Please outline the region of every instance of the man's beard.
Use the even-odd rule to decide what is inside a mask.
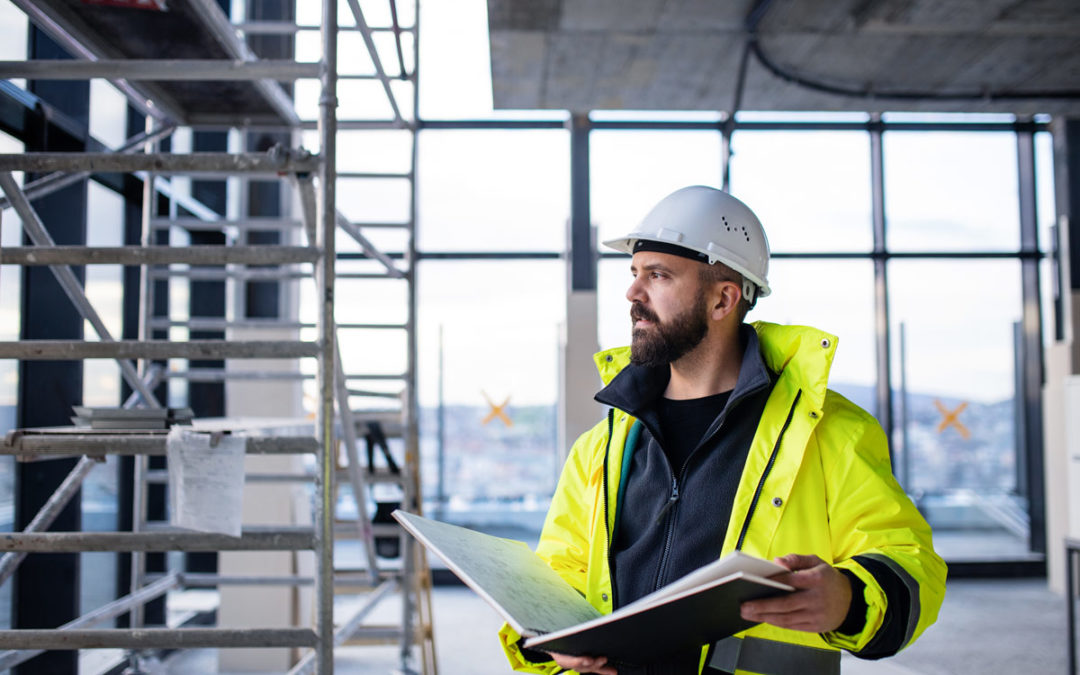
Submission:
[[[635,328],[632,333],[631,362],[638,365],[652,367],[667,365],[679,359],[701,343],[708,331],[705,296],[700,290],[694,304],[685,311],[667,321],[660,322],[658,317],[649,309],[637,303],[631,305],[632,322],[642,318],[653,323],[650,328]]]

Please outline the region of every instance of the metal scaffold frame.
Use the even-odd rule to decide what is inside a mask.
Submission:
[[[147,520],[147,485],[167,483],[167,471],[149,469],[148,458],[165,454],[166,433],[153,431],[100,431],[82,428],[16,430],[0,444],[0,452],[29,462],[81,455],[74,469],[24,531],[0,535],[0,584],[9,578],[29,552],[131,551],[131,592],[54,630],[0,630],[0,669],[15,667],[46,650],[109,648],[130,650],[247,647],[285,647],[310,649],[289,673],[333,673],[334,647],[351,644],[399,643],[401,672],[413,672],[414,649],[419,646],[422,673],[437,674],[431,616],[430,573],[422,550],[395,525],[373,525],[366,505],[372,484],[395,483],[402,491],[402,509],[420,511],[418,408],[416,398],[416,336],[415,247],[419,32],[419,1],[411,29],[398,26],[395,0],[390,0],[393,27],[369,27],[357,0],[345,0],[356,22],[354,28],[338,28],[338,0],[323,0],[321,26],[252,21],[230,25],[214,0],[191,0],[191,6],[204,15],[232,59],[126,59],[103,53],[81,24],[78,31],[50,12],[50,2],[13,1],[77,58],[73,61],[0,62],[0,78],[109,79],[147,118],[147,129],[111,152],[0,154],[0,209],[14,208],[33,246],[0,248],[0,265],[48,266],[78,311],[97,333],[98,341],[29,340],[0,343],[0,358],[31,360],[115,359],[125,382],[134,392],[123,407],[162,407],[153,390],[169,378],[214,382],[230,379],[308,379],[303,371],[263,373],[197,368],[171,370],[153,362],[171,359],[316,359],[317,398],[313,436],[258,434],[246,438],[247,454],[315,454],[315,476],[266,473],[246,476],[248,482],[314,481],[314,526],[245,526],[240,537],[176,530]],[[319,78],[318,155],[277,146],[264,153],[171,153],[158,151],[158,143],[184,125],[197,127],[160,83],[202,80],[252,82],[278,113],[295,140],[311,123],[299,119],[279,81]],[[314,628],[145,628],[142,608],[171,591],[233,584],[314,587]],[[131,173],[143,181],[143,232],[140,247],[56,246],[31,202],[99,172]],[[314,324],[287,317],[279,321],[155,317],[151,284],[172,278],[290,281],[313,277],[320,306]],[[339,79],[378,79],[393,112],[392,119],[345,121],[348,129],[404,129],[413,132],[409,173],[337,172],[337,91]],[[134,523],[131,532],[47,532],[95,466],[112,456],[135,456]],[[296,187],[301,218],[224,217],[189,196],[164,177],[193,175],[205,178],[279,176]],[[159,551],[257,551],[315,551],[316,565],[313,576],[264,577],[146,572],[145,553]],[[97,314],[71,267],[91,264],[134,265],[142,270],[139,340],[115,340]],[[408,285],[405,323],[335,323],[334,300],[337,280],[394,279]],[[409,180],[407,222],[351,222],[337,207],[336,188],[339,178]],[[342,361],[338,329],[402,331],[406,339],[407,368],[401,375],[349,374]],[[234,233],[303,228],[307,245],[242,245],[177,247],[154,245],[156,232],[174,227],[215,228]],[[361,467],[359,428],[397,416],[404,445],[403,474]],[[319,63],[257,58],[239,35],[293,34],[318,29],[322,56]],[[179,327],[201,331],[263,327],[316,328],[316,340],[190,340],[181,342],[153,339],[154,331]],[[402,112],[372,35],[393,30],[402,79],[413,86],[411,121]],[[343,76],[336,72],[339,30],[359,31],[372,60],[375,74]],[[336,273],[338,228],[382,269],[375,273]],[[363,234],[366,228],[403,228],[407,233],[404,270]],[[365,568],[357,570],[334,569],[334,541],[344,535],[364,542]],[[400,626],[367,626],[364,621],[380,602],[399,590],[403,600]],[[400,569],[383,569],[375,553],[374,537],[399,536],[403,560]],[[368,590],[358,610],[334,626],[334,589]],[[339,477],[350,484],[359,516],[355,522],[338,520],[334,488]],[[351,396],[394,398],[403,404],[399,412],[353,411]],[[393,395],[349,385],[356,381],[400,381],[401,392]],[[96,625],[126,613],[131,614],[131,629],[94,629]],[[402,33],[412,33],[412,73],[406,72]],[[247,121],[207,117],[204,125],[245,128]],[[20,188],[14,171],[50,172]],[[245,432],[245,426],[224,421],[207,433]],[[172,218],[158,216],[158,196],[170,199]],[[338,467],[338,442],[343,444],[346,461]]]

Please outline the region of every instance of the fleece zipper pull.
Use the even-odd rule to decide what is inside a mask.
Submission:
[[[669,511],[679,499],[680,495],[677,479],[673,474],[672,480],[671,492],[668,500],[659,512],[656,522],[660,523]]]

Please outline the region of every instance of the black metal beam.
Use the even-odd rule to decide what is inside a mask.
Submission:
[[[244,316],[248,318],[280,318],[282,310],[281,305],[281,282],[272,280],[249,280],[244,283]],[[282,217],[282,183],[279,179],[270,181],[253,179],[248,182],[248,196],[247,217]],[[289,144],[288,135],[257,132],[246,135],[251,150],[264,150],[276,143]],[[282,233],[278,231],[246,231],[246,245],[271,245],[282,244]]]
[[[225,281],[212,280],[190,280],[189,315],[193,318],[225,318],[227,302]],[[189,382],[188,387],[188,403],[197,417],[222,417],[226,414],[224,382]],[[227,213],[227,183],[223,180],[192,180],[192,196],[223,216]],[[228,132],[194,132],[193,137],[193,152],[228,152]],[[217,573],[217,553],[185,553],[185,571],[192,572]],[[223,232],[212,230],[190,230],[190,244],[195,245],[226,245],[226,238]],[[201,330],[192,330],[189,335],[191,340],[212,339],[225,339],[225,331]],[[191,368],[225,368],[224,360],[192,360],[189,364]]]
[[[248,318],[279,318],[281,314],[281,283],[277,281],[252,281],[244,283],[244,315]],[[257,180],[253,179],[248,182],[247,215],[254,217],[280,217],[282,213],[282,180]],[[295,22],[295,0],[247,0],[246,19],[253,21],[274,21]],[[260,58],[289,59],[294,57],[295,39],[292,35],[262,36],[248,36],[250,47]],[[290,134],[285,132],[254,131],[245,134],[247,151],[265,152],[277,143],[288,148],[291,144]],[[283,243],[281,233],[274,231],[251,231],[246,234],[246,243],[251,245]],[[287,93],[292,93],[292,83],[285,83]]]
[[[566,129],[567,122],[560,120],[418,120],[416,124],[418,130],[515,130],[538,129]]]
[[[876,416],[889,440],[889,454],[895,472],[895,459],[894,416],[891,377],[891,359],[888,281],[888,262],[885,256],[887,249],[883,136],[881,128],[876,125],[870,133],[870,158],[872,201],[873,252],[875,301],[874,305],[876,361]],[[909,453],[911,448],[903,447],[903,453]]]
[[[1080,119],[1064,118],[1056,121],[1053,135],[1055,164],[1055,194],[1058,213],[1066,218],[1068,224],[1069,268],[1070,272],[1069,287],[1073,293],[1080,291],[1080,217],[1077,213],[1080,208]],[[1073,369],[1075,373],[1080,372],[1080,364],[1074,360]]]
[[[597,287],[597,248],[591,221],[590,194],[590,123],[586,114],[575,114],[569,123],[571,135],[570,152],[571,208],[568,238],[569,287],[571,291],[595,291]]]
[[[19,568],[13,580],[12,626],[16,628],[54,628],[80,615],[80,567],[78,554],[31,554]],[[79,361],[36,362],[24,361],[19,364],[17,419],[18,427],[70,425],[71,406],[82,403],[83,369]],[[84,320],[48,268],[22,268],[20,339],[82,339]],[[15,486],[15,530],[24,529],[74,467],[76,459],[47,462],[17,463]],[[38,214],[56,243],[64,245],[86,244],[87,189],[84,180],[34,202]],[[89,121],[89,83],[61,81],[30,82],[27,89],[37,98],[48,101],[78,127],[86,128]],[[30,125],[23,139],[27,151],[84,151],[85,141],[67,133],[49,134],[61,125]],[[77,672],[77,653],[49,651],[13,669],[17,675],[58,675]],[[29,36],[29,57],[37,59],[65,59],[71,57],[43,32],[31,25]],[[81,530],[81,500],[78,493],[56,519],[51,528],[62,531]],[[84,281],[84,270],[76,268],[77,277]]]
[[[855,260],[882,261],[895,259],[916,260],[924,259],[935,260],[1040,260],[1050,255],[1039,251],[959,251],[953,252],[914,251],[910,252],[809,252],[805,253],[783,252],[772,252],[770,259],[801,260]],[[566,257],[564,253],[552,251],[427,251],[418,253],[418,260],[552,260]],[[371,260],[371,256],[361,252],[347,252],[336,255],[339,260]],[[596,253],[599,259],[630,259],[628,254],[609,251]],[[390,251],[383,254],[398,261],[406,256],[403,252]]]
[[[1039,262],[1036,258],[1028,257],[1021,260],[1022,307],[1021,330],[1022,337],[1021,348],[1023,389],[1015,393],[1022,403],[1023,417],[1023,446],[1026,486],[1030,521],[1029,544],[1031,551],[1047,553],[1043,434],[1042,425],[1042,391],[1045,380],[1043,356],[1042,321],[1040,306],[1040,275]],[[1021,249],[1026,252],[1038,252],[1038,221],[1035,182],[1035,161],[1034,134],[1029,131],[1017,133],[1018,182],[1021,240]]]
[[[976,122],[915,122],[861,121],[741,121],[736,119],[732,131],[857,131],[868,132],[875,129],[883,131],[954,132],[996,132],[1045,131],[1049,129],[1049,123],[1028,121]],[[457,130],[499,130],[566,129],[568,121],[544,119],[523,120],[515,119],[430,120],[418,120],[418,129]],[[589,124],[592,130],[626,130],[715,131],[721,134],[723,123],[719,121],[695,120],[609,120],[589,118]]]
[[[111,149],[89,136],[88,127],[80,124],[60,107],[51,104],[34,93],[24,90],[5,80],[0,80],[0,130],[22,141],[32,138],[50,138],[56,144],[52,147],[79,148],[89,152],[106,152]],[[142,181],[131,174],[103,173],[91,175],[91,179],[131,200],[141,199]]]

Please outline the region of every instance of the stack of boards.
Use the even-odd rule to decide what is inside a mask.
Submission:
[[[143,408],[132,409],[109,407],[95,407],[73,406],[74,415],[71,419],[77,426],[103,430],[166,430],[174,425],[188,425],[192,424],[193,412],[191,408],[159,408],[155,409]]]

